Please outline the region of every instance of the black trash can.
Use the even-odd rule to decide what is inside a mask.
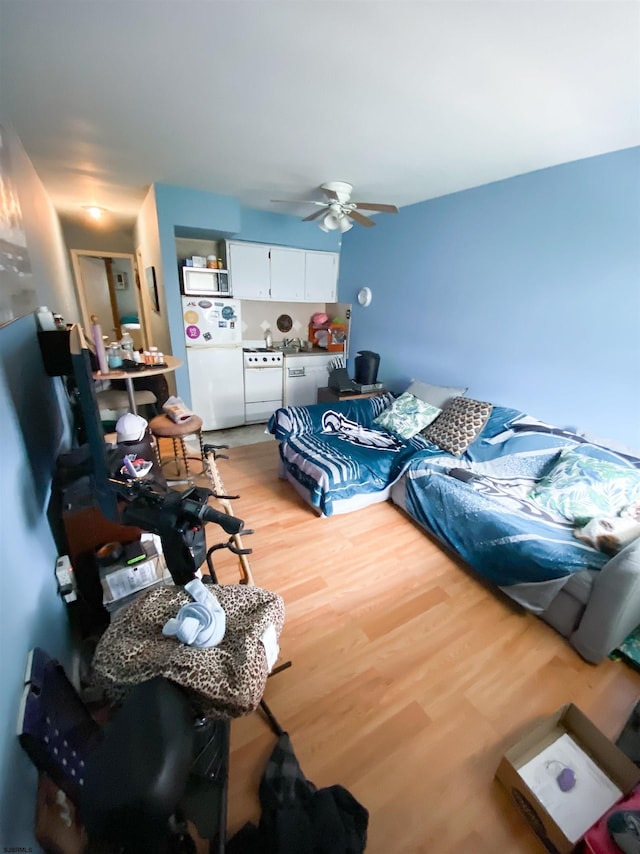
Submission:
[[[377,376],[380,359],[379,354],[367,350],[359,351],[355,361],[355,383],[362,385],[370,385],[377,382]]]

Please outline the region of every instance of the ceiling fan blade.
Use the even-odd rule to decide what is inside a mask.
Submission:
[[[315,200],[303,200],[292,199],[288,200],[270,200],[271,203],[283,203],[292,205],[309,204],[317,205],[326,206],[326,202],[322,202]]]
[[[348,217],[354,220],[362,225],[366,227],[371,227],[376,224],[373,220],[361,214],[355,210],[350,210],[347,214]]]
[[[375,203],[360,202],[358,201],[351,204],[355,204],[358,209],[391,213],[398,213],[398,209],[395,205]]]
[[[310,215],[304,218],[302,221],[310,221],[315,219],[322,215],[330,209],[326,206],[322,206],[324,207],[316,211]]]

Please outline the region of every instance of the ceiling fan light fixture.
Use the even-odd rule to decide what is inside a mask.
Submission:
[[[352,228],[353,224],[346,214],[344,212],[333,209],[327,212],[322,218],[319,223],[320,230],[327,232],[338,230],[342,233],[344,233]]]
[[[315,221],[323,232],[328,232],[338,230],[343,233],[351,229],[355,223],[369,228],[376,224],[372,218],[362,212],[398,213],[398,209],[395,205],[376,202],[369,202],[351,201],[352,185],[343,181],[321,183],[320,188],[326,197],[323,202],[315,199],[304,200],[304,202],[320,208],[303,218],[304,222]],[[271,200],[275,203],[290,203],[283,200]]]
[[[339,229],[340,227],[340,222],[341,218],[333,212],[329,211],[322,219],[319,226],[323,231],[327,232]]]

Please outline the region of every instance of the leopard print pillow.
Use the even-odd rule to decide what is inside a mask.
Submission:
[[[225,636],[217,647],[198,649],[184,644],[175,638],[162,636],[162,628],[170,617],[175,617],[181,607],[194,600],[182,588],[167,586],[153,588],[134,600],[131,605],[116,614],[112,622],[98,643],[93,661],[93,680],[96,686],[104,689],[110,699],[117,702],[122,700],[131,686],[161,675],[184,687],[196,713],[212,718],[237,717],[252,712],[260,704],[269,670],[261,637],[269,624],[273,624],[279,638],[284,622],[284,602],[280,596],[255,586],[237,585],[212,585],[211,590],[219,600],[227,618]]]
[[[427,427],[422,431],[422,435],[429,441],[455,456],[460,456],[469,446],[481,432],[493,408],[492,404],[460,396],[454,398],[446,405],[441,414]]]

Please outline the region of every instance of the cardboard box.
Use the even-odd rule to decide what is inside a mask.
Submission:
[[[126,565],[120,562],[114,564],[108,567],[101,567],[99,573],[103,594],[103,604],[109,611],[111,605],[122,600],[129,600],[132,595],[160,582],[166,582],[171,580],[161,548],[160,539],[155,535],[144,533],[141,538],[141,544],[145,554],[145,558],[131,565]]]
[[[532,727],[530,731],[505,753],[496,772],[496,777],[505,787],[515,803],[547,848],[565,854],[573,851],[588,829],[608,811],[609,807],[594,808],[592,798],[581,801],[581,778],[577,772],[575,788],[564,794],[558,786],[558,804],[553,817],[523,777],[521,771],[530,769],[537,757],[553,755],[553,747],[561,737],[568,735],[584,757],[585,764],[592,760],[608,786],[612,784],[620,790],[618,801],[629,794],[640,781],[640,769],[624,754],[573,704],[567,704],[550,716]],[[587,824],[579,838],[569,838],[561,824],[565,824],[564,817],[557,811],[563,809],[562,797],[566,797],[567,813],[578,808],[587,816]],[[553,761],[544,763],[553,775],[562,765],[552,766]],[[551,784],[551,790],[556,785],[554,780]]]

